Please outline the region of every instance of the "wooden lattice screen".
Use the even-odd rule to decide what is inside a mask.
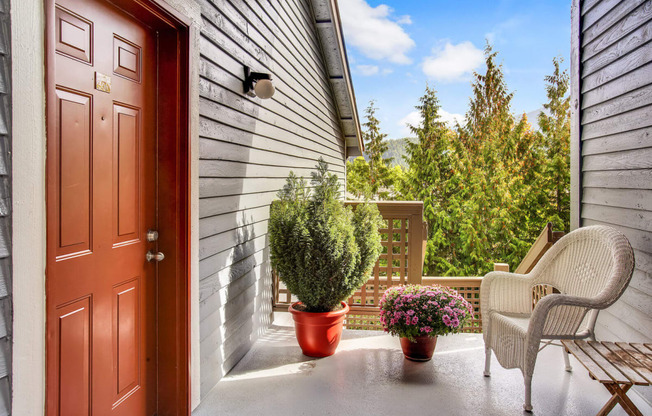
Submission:
[[[379,320],[379,301],[386,289],[391,286],[409,283],[420,284],[421,280],[425,242],[427,238],[423,221],[423,203],[419,201],[378,201],[377,205],[383,218],[383,228],[380,229],[383,251],[373,270],[372,275],[366,284],[353,294],[348,300],[351,310],[345,321],[345,326],[350,329],[382,329]],[[292,302],[296,300],[282,283],[274,275],[274,294],[275,308],[284,309]],[[357,206],[360,202],[346,202],[347,205]]]

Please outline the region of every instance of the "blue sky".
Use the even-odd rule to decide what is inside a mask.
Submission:
[[[414,108],[423,92],[427,82],[437,90],[445,119],[461,118],[467,110],[471,87],[471,75],[473,71],[484,72],[483,49],[487,38],[499,53],[498,62],[502,63],[508,88],[515,93],[511,110],[518,114],[539,109],[546,100],[543,77],[552,72],[552,58],[558,56],[564,57],[562,68],[569,68],[570,44],[570,0],[472,0],[338,0],[346,45],[361,122],[364,122],[364,110],[371,99],[375,99],[382,130],[392,138],[399,138],[408,135],[404,122],[419,122]]]

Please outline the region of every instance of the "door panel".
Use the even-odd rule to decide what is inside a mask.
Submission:
[[[159,248],[144,238],[148,229],[156,229],[156,90],[157,62],[156,35],[146,26],[108,2],[100,0],[55,0],[54,39],[53,77],[48,86],[55,101],[48,103],[48,134],[47,188],[48,192],[47,349],[47,414],[52,415],[152,415],[156,413],[156,265],[145,260],[146,251]]]
[[[125,39],[115,36],[114,39],[114,73],[121,75],[136,82],[140,82],[140,78],[141,74],[140,70],[141,64],[141,47],[131,43]]]
[[[139,179],[138,174],[140,170],[139,149],[140,140],[139,133],[139,110],[130,108],[120,105],[114,104],[114,146],[113,153],[114,163],[113,167],[114,177],[113,181],[114,203],[114,223],[116,227],[114,242],[119,243],[138,239],[140,204]]]
[[[59,233],[58,256],[90,249],[91,229],[91,185],[92,180],[91,161],[91,97],[82,93],[57,89],[57,95],[59,114],[58,120],[59,130],[58,156],[56,161],[59,184],[58,193]]]
[[[90,299],[87,297],[56,309],[58,313],[58,367],[61,373],[61,378],[68,381],[69,385],[68,389],[61,389],[59,396],[59,415],[78,415],[89,414],[90,408],[90,383],[91,371],[90,367],[91,353],[91,322]]]
[[[61,53],[88,63],[91,63],[92,33],[92,23],[89,21],[63,8],[57,7],[56,10],[55,24],[56,36],[56,48],[57,52]]]
[[[115,355],[114,360],[116,364],[114,372],[115,398],[115,403],[119,402],[127,395],[140,385],[139,347],[140,329],[140,306],[139,277],[114,288],[114,351]]]

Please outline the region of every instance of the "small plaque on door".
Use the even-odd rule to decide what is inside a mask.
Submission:
[[[111,91],[111,77],[107,75],[97,72],[95,72],[95,89],[108,93],[112,92]]]

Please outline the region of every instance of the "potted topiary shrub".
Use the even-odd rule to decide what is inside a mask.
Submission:
[[[380,301],[380,319],[385,331],[399,337],[404,356],[408,359],[414,361],[427,361],[431,359],[436,345],[437,336],[460,332],[467,322],[473,315],[473,306],[454,290],[438,285],[429,286],[413,285],[391,287],[386,290]]]
[[[299,300],[288,308],[295,322],[295,330],[300,347],[305,355],[316,357],[333,355],[340,340],[344,318],[349,309],[345,301],[368,280],[371,271],[382,249],[380,237],[381,216],[375,204],[358,204],[355,210],[345,206],[339,198],[340,185],[337,176],[327,171],[328,164],[320,157],[316,172],[312,172],[311,189],[307,187],[305,181],[291,172],[284,187],[278,194],[279,199],[272,203],[269,224],[269,232],[272,265],[280,279]]]

